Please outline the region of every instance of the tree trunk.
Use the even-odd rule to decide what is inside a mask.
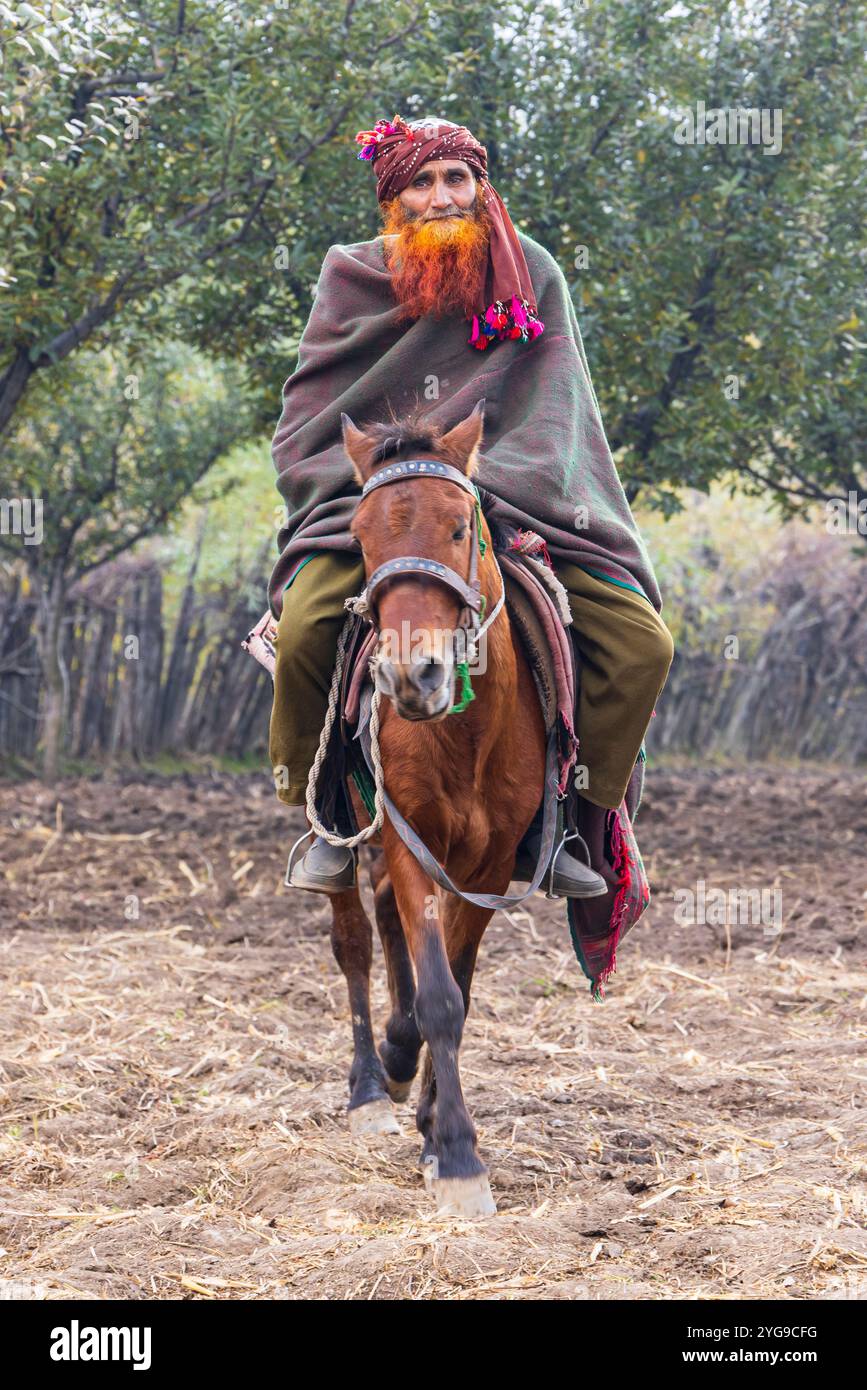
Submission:
[[[13,359],[0,379],[0,436],[4,433],[35,369],[31,361],[28,348],[23,346],[18,348]]]
[[[65,593],[65,579],[62,566],[51,573],[47,583],[40,584],[36,637],[44,684],[41,745],[42,776],[46,782],[54,782],[58,778],[66,715],[68,679],[61,648],[62,608]]]

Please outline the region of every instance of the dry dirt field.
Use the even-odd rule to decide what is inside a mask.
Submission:
[[[476,1223],[437,1219],[420,1179],[412,1106],[400,1107],[403,1136],[351,1139],[344,1113],[351,1035],[344,984],[330,953],[328,900],[280,887],[287,848],[304,823],[274,800],[265,775],[77,778],[50,790],[34,782],[0,787],[0,1275],[26,1296],[167,1299],[814,1299],[867,1298],[867,1158],[864,1121],[867,1020],[867,811],[863,776],[823,769],[651,770],[637,829],[655,893],[651,910],[623,944],[605,1003],[593,1004],[570,946],[563,904],[537,895],[511,914],[496,913],[486,934],[462,1051],[464,1084],[500,1211]],[[781,889],[783,932],[757,924],[678,926],[673,893],[701,881],[709,887]],[[386,1015],[379,945],[373,1000],[378,1021]]]

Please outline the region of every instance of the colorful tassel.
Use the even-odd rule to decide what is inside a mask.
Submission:
[[[544,538],[532,530],[520,529],[510,542],[507,548],[516,550],[522,554],[526,554],[543,561],[548,567],[553,569],[553,564]]]
[[[363,146],[356,158],[366,160],[375,159],[379,143],[384,136],[403,132],[412,138],[412,134],[409,130],[403,118],[396,114],[391,122],[384,120],[377,121],[373,129],[356,133],[355,140]]]
[[[483,558],[487,549],[487,543],[482,534],[482,515],[479,490],[477,486],[473,484],[476,499],[475,504],[477,534],[479,555]]]
[[[499,300],[488,306],[483,316],[473,315],[471,333],[468,344],[479,350],[486,350],[492,340],[519,339],[524,342],[534,341],[544,330],[544,324],[532,311],[527,300],[513,295],[508,308]]]

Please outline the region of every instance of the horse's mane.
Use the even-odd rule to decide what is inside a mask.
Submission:
[[[393,415],[390,421],[367,422],[362,428],[369,439],[376,442],[370,463],[375,466],[404,452],[409,456],[416,451],[437,453],[442,460],[460,467],[464,461],[453,449],[442,443],[443,430],[425,418],[424,406],[419,406],[402,416]],[[507,549],[513,542],[518,533],[515,523],[497,514],[497,498],[485,488],[477,484],[482,508],[489,526],[495,550]]]
[[[409,454],[418,451],[437,454],[444,462],[460,466],[465,462],[456,449],[443,444],[443,430],[425,417],[424,406],[418,406],[402,416],[392,416],[391,420],[367,423],[362,427],[369,440],[373,441],[375,446],[370,459],[371,465],[376,465],[405,452]]]

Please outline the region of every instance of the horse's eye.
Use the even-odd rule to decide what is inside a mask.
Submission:
[[[462,525],[453,532],[452,539],[455,541],[462,541],[466,535],[466,527]]]

